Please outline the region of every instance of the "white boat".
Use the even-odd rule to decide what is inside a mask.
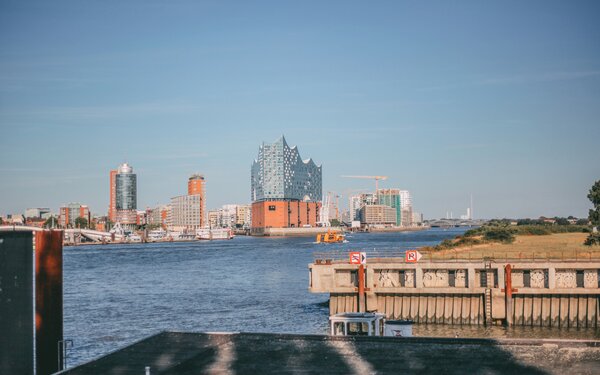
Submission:
[[[203,240],[213,240],[232,239],[234,236],[232,230],[228,228],[201,228],[196,231],[196,238]]]
[[[142,242],[142,238],[138,235],[134,233],[130,233],[126,238],[127,243],[128,242],[137,243]]]
[[[194,233],[178,232],[169,232],[166,239],[169,241],[192,241],[196,239],[196,235]]]
[[[162,241],[166,239],[167,232],[165,230],[161,229],[155,229],[157,230],[152,230],[148,232],[147,241],[152,242]]]

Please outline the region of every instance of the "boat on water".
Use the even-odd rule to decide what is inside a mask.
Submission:
[[[344,242],[345,238],[344,235],[334,230],[329,230],[325,233],[321,233],[317,234],[316,238],[316,242],[319,243],[333,243]]]
[[[413,321],[409,320],[387,320],[385,314],[379,313],[353,313],[348,312],[344,313],[339,313],[329,317],[330,329],[330,335],[335,336],[377,336],[400,337],[412,337],[412,331]]]
[[[155,229],[157,230],[152,230],[148,232],[147,239],[148,242],[154,242],[163,241],[166,239],[167,233],[165,230],[161,229]]]
[[[192,241],[196,239],[196,235],[194,233],[180,232],[169,232],[166,239],[169,241]]]
[[[232,230],[228,228],[201,228],[196,231],[196,238],[202,240],[228,240],[234,237]]]
[[[126,242],[135,243],[140,243],[142,242],[142,238],[138,235],[134,233],[130,233],[126,238]]]

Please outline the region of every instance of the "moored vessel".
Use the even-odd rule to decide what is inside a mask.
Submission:
[[[321,233],[317,234],[316,238],[316,242],[319,243],[333,243],[344,242],[345,238],[344,235],[334,230],[329,230],[325,233]]]
[[[201,228],[196,231],[196,238],[202,240],[228,240],[234,237],[232,230],[228,228]]]

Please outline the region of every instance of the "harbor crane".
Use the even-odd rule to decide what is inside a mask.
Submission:
[[[380,180],[384,180],[388,179],[388,176],[364,176],[348,175],[344,175],[340,177],[349,178],[353,178],[370,179],[374,179],[375,181],[375,188],[376,186],[375,194],[377,194],[378,188],[378,181]]]

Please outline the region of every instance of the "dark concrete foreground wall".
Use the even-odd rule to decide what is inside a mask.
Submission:
[[[36,283],[36,311],[35,315],[36,329],[36,375],[49,375],[62,369],[63,358],[62,353],[58,346],[63,339],[63,255],[62,251],[63,231],[45,231],[36,233],[35,241],[36,245],[36,259],[35,263],[36,273],[35,277]]]
[[[436,338],[405,338],[337,337],[310,335],[262,334],[209,334],[165,332],[78,367],[65,371],[61,374],[77,375],[82,374],[143,374],[146,366],[150,366],[152,375],[179,374],[295,374],[493,374],[600,374],[600,341],[526,340],[460,339]]]
[[[33,369],[33,241],[32,232],[0,232],[0,374],[33,374]]]

